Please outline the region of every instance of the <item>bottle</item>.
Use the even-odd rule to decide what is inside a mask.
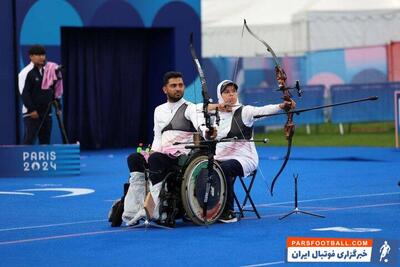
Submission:
[[[143,144],[141,143],[139,143],[139,145],[136,150],[137,153],[141,153],[143,149],[142,146],[143,148]]]

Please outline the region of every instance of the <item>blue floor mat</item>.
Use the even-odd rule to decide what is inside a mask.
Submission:
[[[106,219],[112,201],[121,196],[124,182],[129,178],[125,159],[132,150],[110,150],[81,153],[81,175],[76,177],[38,177],[32,178],[14,177],[0,179],[0,252],[1,266],[214,266],[248,266],[297,265],[285,262],[286,240],[289,236],[312,237],[332,237],[400,239],[400,151],[387,148],[310,148],[294,147],[288,164],[275,186],[274,197],[269,192],[272,178],[279,168],[286,150],[282,147],[263,147],[258,149],[260,157],[260,167],[251,193],[262,218],[258,219],[249,212],[240,222],[232,224],[215,224],[208,227],[201,227],[178,221],[176,229],[111,228]],[[277,218],[293,210],[294,189],[293,174],[298,174],[299,208],[326,216],[322,219],[297,213],[281,221]],[[66,188],[85,194],[75,196],[59,197],[69,192],[63,191],[36,191],[36,190]],[[330,264],[313,263],[312,266],[361,266],[357,263]],[[243,193],[236,182],[237,195],[243,199]]]

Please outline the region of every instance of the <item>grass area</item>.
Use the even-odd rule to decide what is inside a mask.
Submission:
[[[376,122],[372,123],[344,124],[344,135],[339,134],[339,124],[332,124],[328,123],[324,124],[310,126],[311,133],[307,135],[306,127],[304,126],[296,128],[295,134],[293,138],[293,146],[361,146],[384,147],[395,147],[395,128],[393,122]],[[270,138],[269,146],[286,146],[287,142],[282,129],[279,130],[272,130],[265,133],[256,133],[255,138],[259,139],[264,138]]]

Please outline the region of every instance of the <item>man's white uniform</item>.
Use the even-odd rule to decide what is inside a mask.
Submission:
[[[174,117],[179,108],[184,104],[188,105],[184,113],[184,117],[188,120],[192,122],[195,130],[199,128],[199,122],[200,120],[196,109],[196,105],[182,98],[178,101],[174,103],[167,102],[157,107],[154,112],[154,137],[152,145],[152,151],[158,152],[176,157],[183,154],[187,154],[191,151],[185,148],[184,149],[185,145],[173,145],[173,143],[178,142],[191,142],[193,137],[193,132],[182,131],[178,130],[171,130],[162,132],[165,127],[169,124]]]

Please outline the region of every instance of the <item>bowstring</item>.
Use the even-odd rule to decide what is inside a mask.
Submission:
[[[236,81],[236,77],[238,70],[238,68],[239,58],[242,56],[238,56],[236,59],[233,75],[232,80],[233,81],[235,82]],[[241,36],[239,44],[239,52],[243,51],[242,50],[242,44],[244,32],[245,27],[244,22],[242,28],[241,32]]]
[[[263,180],[267,186],[269,190],[269,192],[271,188],[266,178],[263,173],[262,169],[260,165],[260,159],[259,157],[259,161],[256,171],[257,169],[260,173]],[[233,79],[232,81],[236,83],[235,79],[237,74],[239,57],[238,57],[236,61],[235,67],[234,70]],[[242,43],[244,34],[245,24],[243,23],[240,41],[240,47],[239,51],[242,51]],[[236,119],[235,116],[232,116],[235,123],[237,127],[238,127],[243,139],[246,139],[243,132]],[[247,148],[247,149],[251,151],[251,147]],[[252,141],[254,138],[252,135]],[[253,135],[254,135],[254,129],[253,131]]]
[[[195,103],[196,118],[197,130],[199,132],[201,132],[200,129],[198,114],[196,113],[198,113],[197,106],[198,102],[197,104],[197,84],[196,80],[197,80],[198,75],[197,73],[196,78],[194,82],[194,89],[193,87],[194,92],[194,96],[196,104]]]

